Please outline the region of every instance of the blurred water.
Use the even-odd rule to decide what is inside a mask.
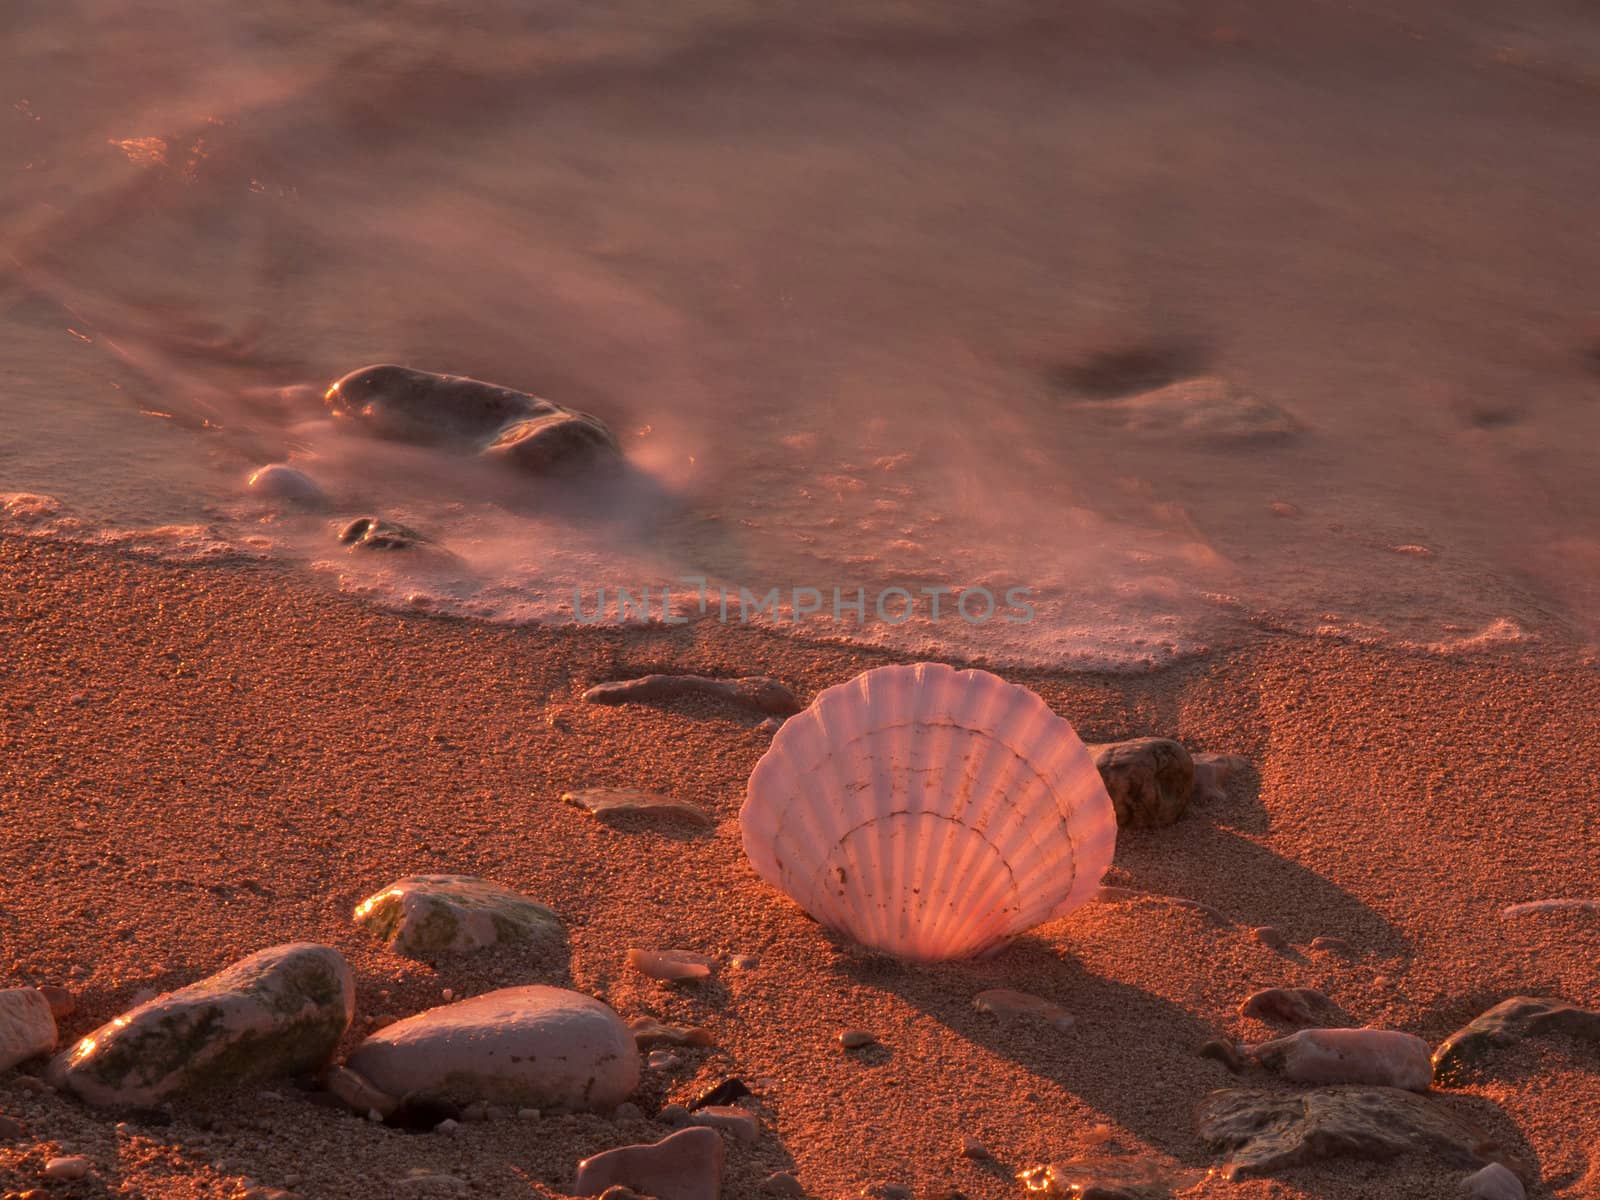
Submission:
[[[252,6],[11,0],[0,12],[0,489],[56,497],[60,512],[13,504],[6,527],[182,555],[279,557],[374,598],[505,620],[572,620],[575,596],[674,585],[675,612],[699,615],[688,576],[756,596],[816,588],[823,607],[796,630],[1006,661],[1137,664],[1219,643],[1254,623],[1447,648],[1529,636],[1591,641],[1600,607],[1600,519],[1591,478],[1600,410],[1596,122],[1600,115],[1600,21],[1580,3],[1481,4],[1041,3],[347,3],[274,0]],[[544,488],[425,450],[367,442],[326,419],[320,393],[338,374],[382,360],[486,378],[599,414],[617,431],[636,470],[625,486]],[[418,526],[452,554],[364,559],[333,539],[341,522],[369,511]],[[280,513],[242,488],[253,467],[286,459],[312,473],[336,498],[323,514]],[[995,616],[973,624],[949,607],[969,587],[997,597]],[[872,601],[891,587],[912,595],[912,621],[881,620]],[[867,596],[865,620],[832,620],[832,589]],[[1026,588],[1032,620],[1005,620],[1012,588]]]

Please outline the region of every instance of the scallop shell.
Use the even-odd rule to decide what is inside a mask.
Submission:
[[[954,959],[996,952],[1017,934],[1069,911],[1091,898],[1113,856],[1117,828],[1113,806],[1090,755],[1075,731],[1034,693],[986,672],[923,663],[879,668],[821,693],[807,710],[785,722],[751,776],[740,816],[744,848],[757,872],[823,923],[869,947],[914,960]]]

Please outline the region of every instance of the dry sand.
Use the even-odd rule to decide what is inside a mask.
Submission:
[[[886,659],[858,648],[812,647],[724,627],[640,631],[516,629],[376,611],[261,568],[174,568],[88,550],[4,539],[0,553],[0,985],[64,983],[80,997],[62,1035],[73,1039],[122,1010],[140,989],[177,987],[270,943],[318,939],[341,949],[359,976],[357,1025],[514,982],[568,981],[497,954],[428,966],[388,954],[349,921],[352,904],[399,875],[425,870],[479,873],[548,901],[569,922],[572,985],[635,1014],[709,1026],[718,1043],[675,1073],[646,1072],[647,1109],[736,1074],[758,1091],[764,1131],[758,1144],[731,1142],[726,1196],[754,1197],[767,1173],[791,1169],[815,1197],[849,1197],[877,1181],[985,1198],[1020,1194],[1011,1172],[1089,1149],[1108,1126],[1112,1144],[1199,1169],[1211,1160],[1192,1129],[1195,1102],[1232,1078],[1193,1049],[1210,1035],[1259,1040],[1271,1031],[1234,1015],[1239,1000],[1261,985],[1321,987],[1351,1018],[1440,1039],[1493,1002],[1520,991],[1600,1005],[1600,924],[1590,912],[1499,919],[1502,905],[1554,896],[1600,895],[1600,707],[1594,664],[1533,646],[1502,657],[1447,660],[1284,636],[1145,676],[1017,674],[1094,741],[1150,732],[1249,757],[1255,773],[1171,829],[1122,836],[1111,881],[1205,901],[1234,923],[1151,903],[1092,905],[1028,936],[992,962],[911,968],[852,953],[753,876],[741,853],[736,819],[747,775],[771,738],[756,717],[718,704],[604,708],[578,702],[590,682],[655,669],[775,674],[805,697]],[[561,1195],[584,1154],[665,1133],[656,1123],[587,1116],[467,1123],[454,1135],[406,1135],[312,1103],[292,1085],[178,1106],[171,1124],[117,1123],[9,1072],[0,1075],[0,1109],[28,1125],[29,1137],[0,1148],[0,1193],[229,1196],[242,1176],[316,1198],[395,1197],[411,1168],[447,1171],[484,1196]],[[1496,1082],[1452,1092],[1447,1102],[1520,1152],[1544,1179],[1530,1194],[1600,1197],[1600,1074],[1593,1049],[1554,1038],[1502,1056]],[[1189,1194],[1323,1199],[1452,1196],[1462,1172],[1418,1159],[1384,1165],[1342,1161],[1252,1183],[1202,1182]],[[611,829],[557,800],[563,789],[606,783],[658,788],[710,808],[719,824],[701,835]],[[758,954],[759,966],[695,988],[651,983],[623,966],[630,945]],[[970,1006],[974,992],[1001,985],[1052,996],[1078,1017],[1071,1034],[1001,1028]],[[88,1153],[97,1177],[71,1185],[41,1183],[41,1163],[55,1153]],[[845,1057],[834,1039],[847,1026],[872,1030],[883,1049]],[[1254,940],[1250,927],[1272,923],[1302,949],[1285,957]],[[1304,950],[1318,934],[1348,939],[1351,956]],[[962,1136],[983,1140],[997,1165],[958,1157]]]

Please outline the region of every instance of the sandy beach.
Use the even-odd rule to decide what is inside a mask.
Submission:
[[[1222,919],[1158,900],[1092,904],[1030,933],[992,961],[913,967],[852,949],[755,876],[741,852],[737,817],[748,774],[772,737],[758,715],[712,701],[602,707],[579,702],[590,683],[660,670],[773,675],[801,698],[890,659],[862,648],[810,647],[726,625],[638,629],[512,628],[374,610],[270,568],[180,568],[101,551],[10,538],[0,543],[0,803],[0,987],[60,984],[78,1003],[60,1025],[64,1045],[126,1009],[139,993],[176,988],[279,941],[322,941],[345,954],[357,977],[356,1019],[341,1054],[375,1023],[513,983],[560,983],[602,998],[621,1014],[707,1027],[716,1046],[683,1050],[678,1068],[645,1071],[636,1116],[574,1115],[465,1121],[451,1134],[410,1135],[322,1105],[290,1082],[118,1119],[39,1085],[40,1063],[0,1074],[0,1106],[27,1134],[0,1146],[0,1194],[191,1197],[287,1187],[310,1200],[408,1195],[407,1174],[449,1175],[472,1196],[566,1195],[581,1157],[669,1132],[649,1115],[732,1076],[749,1084],[762,1130],[754,1144],[729,1139],[725,1197],[758,1197],[769,1174],[788,1170],[812,1197],[843,1198],[888,1183],[922,1196],[1016,1197],[1016,1172],[1090,1153],[1126,1154],[1170,1170],[1174,1194],[1381,1200],[1454,1196],[1464,1170],[1417,1153],[1384,1163],[1342,1158],[1236,1184],[1202,1176],[1215,1160],[1194,1131],[1197,1102],[1238,1080],[1195,1050],[1209,1038],[1257,1042],[1276,1032],[1235,1011],[1259,987],[1305,985],[1325,991],[1346,1023],[1406,1030],[1434,1044],[1496,1002],[1519,993],[1600,1005],[1600,924],[1582,911],[1500,917],[1511,903],[1600,894],[1596,782],[1587,749],[1600,742],[1594,662],[1542,648],[1446,659],[1280,635],[1147,675],[1003,674],[1036,690],[1089,741],[1156,733],[1249,759],[1246,776],[1166,830],[1123,832],[1106,883],[1211,905]],[[1489,1077],[1436,1094],[1525,1165],[1529,1196],[1600,1196],[1594,1044],[1551,1035],[1500,1052]],[[571,973],[540,969],[500,949],[429,964],[393,955],[350,921],[353,904],[397,877],[418,872],[474,873],[518,889],[557,910],[571,934]],[[564,790],[603,784],[656,788],[714,813],[714,831],[606,826],[557,799]],[[757,956],[759,965],[698,984],[659,984],[624,965],[630,946]],[[1003,1024],[971,1007],[973,994],[1000,986],[1050,997],[1077,1018],[1070,1032]],[[43,1163],[59,1154],[88,1157],[92,1176],[67,1185],[42,1180]],[[870,1030],[880,1045],[846,1055],[836,1039],[845,1028]],[[1291,945],[1274,951],[1251,931],[1275,925]],[[978,1139],[993,1158],[963,1158],[962,1138]],[[1343,938],[1348,950],[1310,950],[1315,937]]]

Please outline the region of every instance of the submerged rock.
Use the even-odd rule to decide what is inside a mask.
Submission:
[[[521,392],[466,377],[435,374],[395,365],[375,365],[355,370],[331,385],[324,400],[336,417],[348,419],[378,437],[481,454],[535,473],[547,473],[567,466],[620,461],[621,451],[612,433],[597,417]]]
[[[1006,989],[991,989],[974,996],[973,1005],[978,1011],[992,1014],[1003,1020],[1032,1019],[1041,1021],[1063,1032],[1076,1024],[1073,1016],[1058,1004],[1027,993]]]
[[[201,981],[145,1003],[94,1031],[51,1063],[50,1080],[93,1104],[152,1108],[168,1097],[214,1087],[312,1073],[328,1064],[354,1013],[354,982],[350,969],[336,949],[323,945],[296,943],[264,949]]]
[[[357,550],[405,550],[432,544],[428,538],[410,527],[373,516],[363,516],[352,521],[342,529],[338,541]]]
[[[415,957],[466,951],[497,944],[516,943],[529,945],[545,957],[560,955],[565,939],[563,923],[553,910],[505,887],[477,877],[454,875],[417,875],[404,878],[362,901],[355,909],[354,919],[398,952]]]
[[[717,961],[715,957],[684,950],[657,950],[629,949],[626,954],[627,962],[642,973],[656,980],[672,982],[701,980],[709,977]]]
[[[575,1195],[596,1197],[614,1185],[622,1185],[661,1200],[719,1200],[726,1153],[721,1135],[713,1129],[691,1126],[653,1144],[625,1146],[590,1157],[578,1163]]]
[[[48,998],[38,989],[27,987],[0,990],[0,1072],[25,1060],[55,1049],[57,1035],[55,1019]]]
[[[1434,1081],[1444,1087],[1457,1083],[1474,1067],[1482,1065],[1494,1048],[1509,1046],[1530,1036],[1554,1033],[1600,1042],[1600,1010],[1585,1009],[1556,999],[1518,996],[1499,1003],[1447,1038],[1432,1055],[1432,1073]]]
[[[580,808],[603,820],[631,816],[656,817],[679,820],[702,827],[710,827],[715,823],[709,814],[694,804],[657,793],[646,792],[637,789],[596,787],[563,793],[562,801]]]
[[[1187,750],[1173,739],[1146,737],[1089,747],[1114,806],[1119,828],[1160,828],[1174,823],[1187,811],[1195,782],[1194,763]]]
[[[789,688],[777,681],[764,676],[752,676],[729,679],[719,679],[689,674],[679,675],[653,674],[633,679],[603,682],[590,688],[583,695],[584,702],[600,704],[646,703],[699,695],[731,701],[759,712],[786,716],[799,712],[802,706]]]
[[[1369,1029],[1308,1029],[1252,1047],[1251,1052],[1256,1061],[1293,1081],[1313,1083],[1369,1084],[1425,1092],[1431,1083],[1432,1071],[1427,1042],[1413,1035],[1391,1030]]]
[[[1410,1152],[1431,1152],[1458,1166],[1478,1166],[1494,1151],[1485,1134],[1435,1102],[1408,1091],[1391,1088],[1320,1088],[1296,1093],[1279,1093],[1248,1089],[1227,1089],[1211,1093],[1200,1105],[1198,1127],[1200,1135],[1214,1151],[1226,1154],[1221,1173],[1228,1179],[1267,1175],[1319,1159],[1343,1156],[1382,1161]]]
[[[641,1062],[631,1032],[618,1015],[598,1000],[569,990],[538,985],[503,989],[429,1010],[389,1026],[368,1038],[350,1056],[348,1065],[382,1091],[399,1097],[419,1092],[462,1103],[477,1101],[560,1109],[608,1109],[625,1100],[638,1084]]]
[[[252,492],[268,498],[289,502],[311,508],[327,505],[328,496],[319,484],[303,471],[285,464],[278,463],[264,466],[253,472],[248,478],[247,485]]]

